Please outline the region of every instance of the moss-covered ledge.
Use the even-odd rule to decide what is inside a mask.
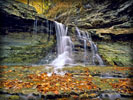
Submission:
[[[1,36],[2,41],[0,45],[1,45],[1,53],[0,57],[1,61],[1,64],[12,64],[10,65],[15,64],[23,65],[32,64],[36,64],[38,62],[48,54],[50,50],[52,50],[55,45],[55,44],[54,40],[55,41],[53,36],[52,35],[48,41],[48,35],[43,33],[41,34],[35,35],[26,33],[20,34],[16,34],[16,35],[12,33],[12,34],[9,35],[9,34],[5,36]],[[23,38],[24,36],[25,34],[25,38]]]

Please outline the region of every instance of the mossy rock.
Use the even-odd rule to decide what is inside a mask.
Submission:
[[[0,94],[0,100],[8,100],[8,97],[6,95],[2,94]]]
[[[12,46],[4,44],[5,45],[8,47],[12,48],[11,49],[5,50],[7,48],[2,47],[3,51],[4,51],[2,55],[0,56],[1,60],[1,63],[8,64],[12,63],[15,64],[13,63],[23,64],[21,65],[28,63],[26,64],[32,63],[36,63],[41,59],[45,57],[49,51],[50,50],[54,47],[55,44],[53,36],[51,36],[49,41],[47,41],[47,35],[43,34],[34,35],[34,37],[33,37],[28,38],[29,36],[29,34],[27,33],[23,33],[19,34],[15,34],[15,35],[16,36],[12,37],[13,34],[10,34],[6,37],[9,38],[9,41],[8,41],[11,45]],[[22,38],[24,34],[26,36],[28,37],[24,39]],[[35,36],[38,39],[35,39],[35,42],[32,42],[34,39]],[[21,45],[21,42],[26,44],[22,45]],[[19,39],[16,39],[17,36],[19,36]],[[14,41],[11,41],[12,40]],[[31,42],[33,43],[30,43]]]
[[[104,42],[98,42],[99,52],[100,54],[107,64],[111,65],[124,66],[129,66],[129,67],[133,66],[132,62],[132,58],[131,55],[133,55],[133,53],[131,51],[132,49],[129,42],[109,42],[111,43],[107,42],[108,43]]]

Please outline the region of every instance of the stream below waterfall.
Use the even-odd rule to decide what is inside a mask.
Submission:
[[[3,92],[1,97],[0,98],[0,99],[4,100],[8,100],[6,99],[11,100],[132,100],[132,97],[125,96],[115,92],[108,92],[98,93],[94,96],[90,96],[82,98],[83,97],[77,97],[76,95],[78,94],[71,94],[71,96],[66,94],[62,95],[51,95],[43,96],[45,95],[30,93],[32,94],[23,94],[19,93],[15,94],[11,94],[5,93]],[[91,94],[95,94],[95,92],[93,93],[92,91]]]

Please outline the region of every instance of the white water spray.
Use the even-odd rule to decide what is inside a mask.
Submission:
[[[89,32],[85,32],[78,29],[78,27],[76,27],[76,29],[79,39],[84,41],[84,64],[86,64],[87,50],[87,43],[86,42],[88,41],[91,47],[92,57],[92,65],[96,65],[95,62],[95,60],[97,60],[100,66],[104,65],[103,61],[99,54],[98,55],[98,50],[96,45],[92,40],[88,33]],[[81,35],[81,33],[82,33],[82,34]]]
[[[57,46],[58,56],[57,57],[51,64],[57,68],[55,69],[61,68],[65,65],[68,64],[72,64],[73,63],[72,54],[72,47],[73,45],[71,40],[69,36],[67,36],[67,33],[68,27],[66,27],[62,24],[57,22],[55,22],[56,34],[57,42]]]

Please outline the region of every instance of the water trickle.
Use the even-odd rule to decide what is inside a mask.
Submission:
[[[78,30],[78,28],[77,26],[76,29],[76,30],[80,39],[81,35],[79,28]]]
[[[49,33],[49,21],[47,19],[45,23],[46,23],[46,32]]]
[[[62,24],[57,22],[55,22],[56,33],[57,43],[57,47],[58,55],[56,59],[51,63],[53,65],[57,68],[61,68],[65,65],[68,64],[72,64],[73,63],[72,54],[72,49],[73,45],[70,37],[66,35],[68,34],[67,33],[68,27],[66,27]]]
[[[86,64],[87,51],[86,47],[87,48],[86,40],[84,40],[84,64]]]
[[[97,60],[100,66],[101,64],[101,66],[104,65],[103,61],[99,54],[98,53],[98,49],[96,45],[92,40],[90,34],[89,36],[88,32],[85,32],[78,29],[78,27],[76,27],[76,29],[79,39],[84,41],[84,64],[87,64],[85,63],[90,61],[87,61],[87,42],[89,42],[91,49],[92,57],[91,61],[92,59],[92,65],[96,65],[95,61],[96,63],[96,59]]]
[[[36,34],[37,34],[37,23],[38,23],[37,19],[35,19],[33,29],[33,33]]]
[[[50,30],[49,34],[51,35],[52,27],[51,28],[51,23],[49,23],[49,32]]]

